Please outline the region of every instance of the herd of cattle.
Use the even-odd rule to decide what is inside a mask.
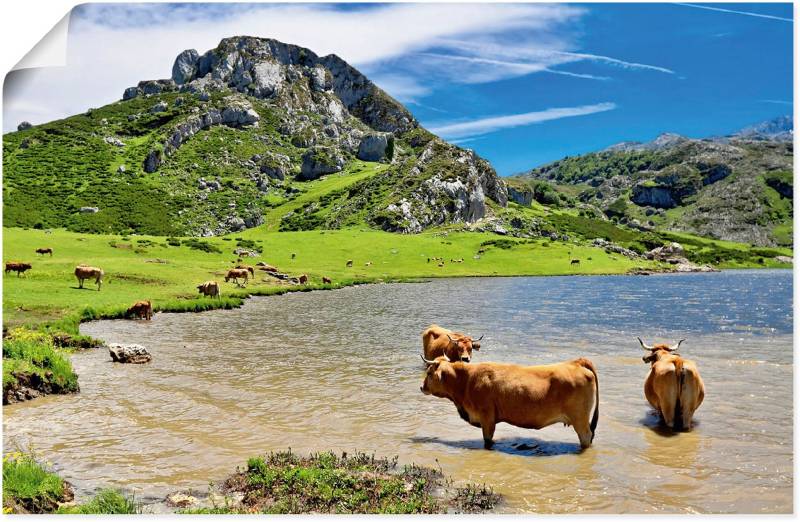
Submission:
[[[472,364],[472,352],[480,350],[482,337],[476,338],[432,324],[422,333],[423,359],[428,368],[421,389],[422,393],[448,399],[454,403],[461,418],[473,426],[481,428],[485,447],[491,449],[496,424],[503,422],[526,429],[539,429],[558,423],[574,427],[582,448],[589,447],[593,441],[599,417],[599,385],[597,372],[593,363],[585,358],[549,365],[532,366],[487,362]],[[647,352],[642,361],[651,365],[644,386],[645,397],[669,428],[677,431],[691,429],[693,415],[704,399],[704,383],[694,362],[681,357],[677,352],[683,340],[672,346],[662,344],[648,345],[638,338],[641,347]],[[103,269],[81,264],[73,271],[81,289],[85,281],[93,279],[99,292],[104,274]],[[256,267],[239,264],[226,272],[225,281],[244,286],[255,273]],[[127,317],[151,320],[153,313],[151,300],[141,300],[133,304],[126,312]],[[210,280],[197,286],[198,292],[204,296],[220,298],[220,283]],[[5,272],[15,271],[19,275],[32,268],[30,263],[7,262]],[[260,261],[257,269],[277,275],[277,268]],[[297,284],[307,284],[308,276],[304,274],[289,280]],[[36,249],[38,255],[54,255],[51,248]],[[331,284],[330,278],[322,277],[323,283]],[[352,267],[354,261],[348,260],[345,266]],[[443,263],[442,258],[430,258],[436,262]]]
[[[599,417],[599,385],[597,371],[592,362],[585,358],[549,365],[531,366],[489,362],[471,364],[473,350],[480,350],[480,339],[432,325],[422,333],[423,359],[428,368],[421,389],[422,393],[448,399],[454,403],[460,417],[471,425],[482,429],[485,449],[491,448],[496,424],[503,422],[526,429],[539,429],[558,423],[574,427],[582,448],[588,448],[593,441]],[[693,415],[704,399],[704,384],[695,363],[682,357],[676,352],[683,340],[672,346],[661,344],[651,346],[638,339],[646,353],[642,360],[651,366],[644,385],[645,397],[670,429],[678,431],[690,429]]]

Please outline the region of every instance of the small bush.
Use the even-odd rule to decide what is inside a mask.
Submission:
[[[64,514],[137,514],[141,512],[139,505],[135,503],[133,498],[126,497],[118,491],[110,489],[104,489],[97,493],[93,499],[87,503],[74,506],[67,506],[59,508],[55,513]]]
[[[214,244],[194,238],[189,238],[191,239],[187,239],[182,243],[186,246],[193,249],[202,251],[208,253],[222,253],[222,250]]]

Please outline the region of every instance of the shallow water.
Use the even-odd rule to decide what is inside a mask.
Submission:
[[[162,498],[167,492],[189,487],[204,491],[210,481],[218,482],[258,453],[277,449],[362,451],[440,467],[457,480],[490,484],[507,499],[500,509],[512,512],[792,512],[793,475],[792,418],[792,271],[733,271],[724,273],[649,276],[449,279],[417,284],[377,285],[250,299],[242,309],[191,314],[157,314],[151,322],[105,321],[82,324],[82,332],[113,342],[138,342],[148,347],[155,359],[148,365],[114,365],[105,350],[80,353],[72,357],[83,391],[75,396],[53,396],[3,408],[5,448],[31,445],[83,493],[106,484],[134,491],[139,499]],[[580,454],[574,430],[556,425],[535,432],[498,424],[493,451],[483,451],[480,430],[462,421],[449,401],[423,395],[420,331],[433,322],[485,337],[475,360],[541,364],[587,356],[599,369],[601,417],[593,447]],[[636,336],[651,342],[686,338],[681,354],[697,361],[708,390],[692,432],[671,436],[660,428],[641,391],[646,371]]]

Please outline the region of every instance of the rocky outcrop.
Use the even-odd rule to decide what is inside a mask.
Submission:
[[[190,49],[182,52],[177,56],[172,69],[172,79],[177,85],[181,85],[190,81],[197,73],[199,54],[196,50]]]
[[[80,207],[79,211],[80,213],[91,214],[96,213],[100,210],[99,209],[98,207],[94,207],[84,206],[85,207]]]
[[[22,121],[17,127],[17,131],[23,131],[32,128],[33,126],[30,122],[26,121]]]
[[[322,146],[310,148],[302,157],[302,162],[301,171],[299,177],[300,180],[311,180],[316,179],[323,175],[341,171],[344,166],[345,162],[344,158],[334,149]]]
[[[171,79],[164,79],[160,80],[151,80],[139,82],[137,86],[128,88],[124,91],[123,100],[128,100],[143,95],[149,95],[158,94],[164,92],[174,92],[178,90],[176,83]]]
[[[592,245],[604,249],[608,253],[617,253],[625,256],[631,259],[639,259],[643,257],[636,252],[601,238],[597,238],[592,241]]]
[[[113,362],[123,363],[140,364],[146,363],[151,361],[152,357],[145,347],[137,344],[109,344],[109,352]]]
[[[391,161],[393,153],[394,139],[391,134],[381,133],[383,134],[370,134],[363,137],[360,142],[357,155],[358,159],[365,161],[375,162],[385,160]]]
[[[678,203],[673,196],[671,188],[667,186],[659,185],[649,182],[642,182],[634,185],[631,195],[631,201],[640,206],[648,206],[667,209],[676,207]]]
[[[525,188],[518,186],[511,185],[509,184],[507,188],[509,200],[523,206],[530,206],[534,198],[533,190],[529,188]]]
[[[472,151],[458,148],[436,139],[428,144],[410,171],[413,176],[424,179],[410,195],[388,206],[383,214],[376,217],[375,223],[387,230],[405,233],[417,233],[428,227],[452,222],[471,223],[477,222],[487,215],[486,197],[489,197],[502,206],[506,206],[508,198],[506,187],[488,163]],[[454,170],[443,172],[438,168],[444,160]]]

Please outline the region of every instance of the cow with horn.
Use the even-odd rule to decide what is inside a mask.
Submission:
[[[703,381],[694,361],[682,358],[677,352],[684,339],[671,346],[664,344],[648,345],[637,337],[641,346],[647,353],[643,358],[644,363],[650,363],[651,367],[644,384],[645,398],[660,415],[667,426],[676,431],[691,429],[693,415],[704,399],[705,390]]]
[[[480,342],[484,335],[475,340],[470,336],[441,327],[434,324],[428,327],[422,334],[422,340],[424,356],[427,359],[432,360],[443,355],[447,356],[449,360],[454,361],[470,362],[473,350],[479,350],[481,346]]]

